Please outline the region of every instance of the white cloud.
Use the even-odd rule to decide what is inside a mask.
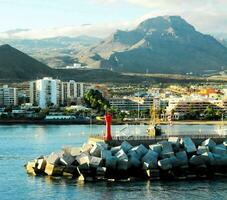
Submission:
[[[106,37],[118,29],[126,29],[132,26],[131,25],[131,24],[127,22],[115,22],[117,23],[99,24],[94,25],[86,24],[79,26],[58,27],[58,28],[37,29],[28,30],[10,31],[0,33],[0,38],[8,38],[8,39],[12,38],[23,39],[23,38],[30,39],[39,39],[55,37],[62,36],[68,36],[73,37],[81,35],[94,36],[102,38]]]
[[[219,33],[217,32],[227,33],[227,0],[86,0],[93,3],[102,4],[108,5],[111,11],[112,6],[116,4],[124,4],[134,6],[139,6],[148,8],[152,11],[132,21],[125,21],[111,22],[107,24],[100,24],[62,27],[54,28],[40,29],[28,30],[12,33],[0,33],[0,37],[27,38],[38,38],[38,39],[51,37],[64,36],[72,36],[85,35],[101,37],[106,37],[112,33],[117,29],[129,29],[134,27],[144,20],[148,18],[153,17],[164,15],[179,15],[186,19],[190,23],[198,30],[202,32],[209,33]]]

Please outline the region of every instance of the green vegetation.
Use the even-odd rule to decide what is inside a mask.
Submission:
[[[95,110],[96,110],[97,113],[101,115],[105,115],[103,114],[110,109],[110,105],[108,101],[104,98],[101,92],[97,90],[92,89],[85,93],[85,94],[83,98],[84,102],[86,106]]]

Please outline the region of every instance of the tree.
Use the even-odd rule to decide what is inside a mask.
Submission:
[[[86,105],[87,107],[97,110],[97,112],[100,114],[104,114],[109,108],[110,110],[110,105],[108,100],[104,98],[101,92],[97,90],[92,89],[90,90],[84,94],[83,101]]]

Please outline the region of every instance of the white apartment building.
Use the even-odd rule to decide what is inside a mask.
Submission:
[[[50,105],[59,105],[60,95],[60,80],[54,79],[53,79],[50,77],[43,77],[45,78],[41,79],[30,82],[30,103],[37,105],[42,108],[45,108]]]
[[[0,106],[13,106],[17,105],[17,89],[15,88],[11,88],[7,86],[9,85],[5,85],[1,88],[0,89]]]
[[[66,82],[61,82],[60,80],[51,78],[52,77],[45,77],[45,78],[38,80],[37,80],[30,82],[30,103],[34,105],[37,105],[42,108],[45,108],[50,105],[58,106],[59,105],[66,105],[77,101],[77,99],[83,97],[85,91],[85,87],[84,83],[80,83],[70,80],[72,81]]]
[[[70,82],[62,82],[61,85],[61,104],[68,104],[72,102],[76,102],[77,99],[83,97],[85,92],[85,87],[84,83],[76,82],[72,80],[68,81]]]

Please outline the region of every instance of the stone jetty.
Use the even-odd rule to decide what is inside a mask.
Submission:
[[[39,157],[32,161],[28,162],[25,166],[27,173],[34,175],[53,176],[58,176],[74,178],[85,181],[108,180],[119,180],[124,179],[128,180],[137,179],[148,179],[152,180],[167,179],[174,179],[208,178],[217,175],[227,175],[227,142],[217,143],[211,138],[207,139],[199,144],[195,144],[190,137],[170,137],[166,140],[160,141],[155,144],[146,145],[142,144],[135,146],[126,141],[122,142],[119,146],[111,146],[110,144],[103,142],[91,142],[86,143],[81,147],[66,147],[58,152],[54,152],[49,155]]]

